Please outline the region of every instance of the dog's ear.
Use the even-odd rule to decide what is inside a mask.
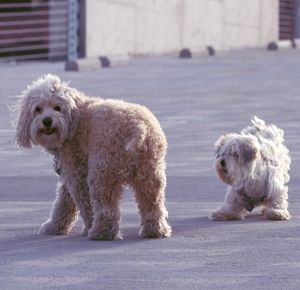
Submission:
[[[224,145],[225,143],[229,141],[234,134],[228,134],[224,135],[221,135],[215,143],[214,145],[215,147],[215,154],[218,155],[221,149]]]
[[[84,102],[84,98],[85,98],[81,93],[74,89],[71,89],[67,92],[74,102],[72,105],[70,119],[70,123],[69,132],[70,136],[73,136],[78,126],[79,121],[83,110]]]
[[[215,148],[215,151],[216,155],[217,155],[224,144],[225,142],[226,137],[225,135],[221,135],[218,139],[214,144]]]
[[[29,109],[29,103],[28,99],[29,98],[24,95],[23,95],[16,106],[15,105],[15,109],[18,113],[16,128],[15,140],[16,144],[20,147],[27,148],[31,148],[31,145],[30,128],[33,118]]]
[[[244,138],[239,144],[239,150],[238,154],[241,161],[244,163],[250,162],[254,160],[257,156],[259,151],[257,142],[251,138]]]

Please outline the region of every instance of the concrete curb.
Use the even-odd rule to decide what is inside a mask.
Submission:
[[[65,65],[65,70],[68,71],[85,71],[96,70],[100,68],[100,63],[98,58],[82,58],[84,59],[79,59],[71,60],[67,61]]]
[[[216,51],[214,47],[209,45],[210,46],[206,46],[204,51],[198,52],[193,52],[188,48],[184,48],[180,50],[178,56],[183,59],[189,59],[194,57],[207,56],[214,56],[216,55]]]
[[[295,39],[291,40],[287,40],[275,41],[268,43],[267,48],[267,50],[274,51],[276,51],[280,49],[295,49],[300,48],[300,39]]]
[[[179,54],[179,58],[186,59],[192,58],[192,54],[191,50],[187,48],[184,48],[180,50]]]
[[[66,62],[65,66],[65,70],[68,71],[85,71],[96,70],[102,68],[114,67],[127,65],[130,59],[128,55],[123,56],[119,55],[121,56],[114,56],[106,57],[108,56],[103,56],[92,58],[86,58],[71,60]]]
[[[105,56],[100,56],[99,58],[101,68],[102,67],[114,67],[127,65],[130,59],[128,55],[121,55],[117,56],[113,56],[109,57]]]

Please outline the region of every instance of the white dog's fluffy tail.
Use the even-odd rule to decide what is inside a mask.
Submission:
[[[241,132],[244,133],[249,133],[259,138],[264,138],[270,140],[271,140],[277,145],[281,145],[284,141],[284,132],[276,126],[272,124],[266,124],[264,120],[261,119],[256,116],[255,115],[251,121],[253,125],[254,126],[247,127],[246,129]]]
[[[264,120],[258,118],[258,117],[254,116],[252,120],[253,126],[246,127],[242,132],[242,134],[251,134],[257,137],[259,143],[263,145],[263,149],[265,157],[277,162],[281,169],[284,173],[285,182],[288,182],[289,178],[288,173],[290,166],[291,161],[288,148],[284,144],[284,132],[276,126],[272,124],[266,124]]]

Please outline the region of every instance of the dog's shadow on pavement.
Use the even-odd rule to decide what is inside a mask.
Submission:
[[[114,251],[118,251],[118,248],[126,246],[132,246],[133,244],[145,242],[150,239],[141,239],[138,234],[139,228],[134,226],[124,226],[122,229],[123,239],[110,241],[89,240],[87,237],[80,234],[80,229],[75,229],[68,235],[38,235],[35,233],[21,233],[16,236],[4,238],[0,240],[0,252],[3,258],[6,256],[8,257],[12,255],[16,256],[36,258],[40,259],[44,257],[57,256],[59,252],[64,255],[73,254],[71,253],[83,254],[87,252],[108,251],[106,252]]]
[[[233,227],[245,225],[246,228],[250,224],[261,224],[272,223],[272,221],[265,219],[262,215],[257,213],[247,215],[243,220],[216,221],[210,220],[207,216],[193,217],[184,218],[173,220],[171,220],[171,223],[174,235],[178,235],[187,236],[191,235],[200,234],[204,230],[209,229],[214,230],[218,230],[219,228],[228,227],[228,228]]]
[[[98,241],[90,240],[80,234],[80,227],[75,228],[70,235],[38,235],[34,232],[28,233],[28,231],[19,234],[15,236],[0,239],[0,252],[3,259],[9,259],[13,256],[23,257],[24,261],[29,258],[32,260],[37,259],[41,259],[53,256],[62,255],[72,255],[76,252],[76,255],[81,255],[106,252],[112,252],[127,248],[132,248],[133,245],[139,245],[143,246],[149,243],[157,243],[159,240],[149,239],[143,239],[138,236],[139,225],[128,225],[124,224],[122,228],[123,239],[112,241]],[[212,221],[206,216],[195,216],[189,217],[183,216],[170,218],[170,223],[172,227],[173,233],[171,238],[166,240],[172,241],[175,238],[180,238],[199,237],[211,234],[217,234],[225,230],[224,228],[234,231],[244,231],[248,229],[250,224],[252,229],[263,226],[263,228],[273,227],[278,221],[274,222],[267,220],[260,214],[251,214],[243,220],[227,221]]]
[[[53,236],[47,235],[25,234],[21,236],[4,239],[0,240],[0,252],[2,261],[7,261],[6,263],[11,264],[15,260],[22,264],[37,266],[41,263],[51,263],[51,260],[60,260],[64,261],[72,256],[74,260],[79,259],[92,259],[96,254],[100,257],[104,254],[110,254],[115,255],[116,253],[125,251],[134,247],[139,243],[142,247],[146,240],[139,238],[136,229],[123,229],[126,234],[123,240],[107,241],[95,241],[89,240],[84,236],[77,234],[63,235]]]

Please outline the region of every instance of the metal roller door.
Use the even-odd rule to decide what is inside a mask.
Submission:
[[[68,42],[68,0],[0,0],[0,61],[12,61],[41,59],[52,60],[64,60],[67,58]]]
[[[282,40],[290,40],[294,39],[295,35],[295,15],[296,9],[295,0],[280,0],[279,15],[279,39]]]
[[[300,0],[294,0],[296,1],[295,6],[296,4],[295,13],[295,18],[296,16],[295,23],[295,38],[300,38]]]

